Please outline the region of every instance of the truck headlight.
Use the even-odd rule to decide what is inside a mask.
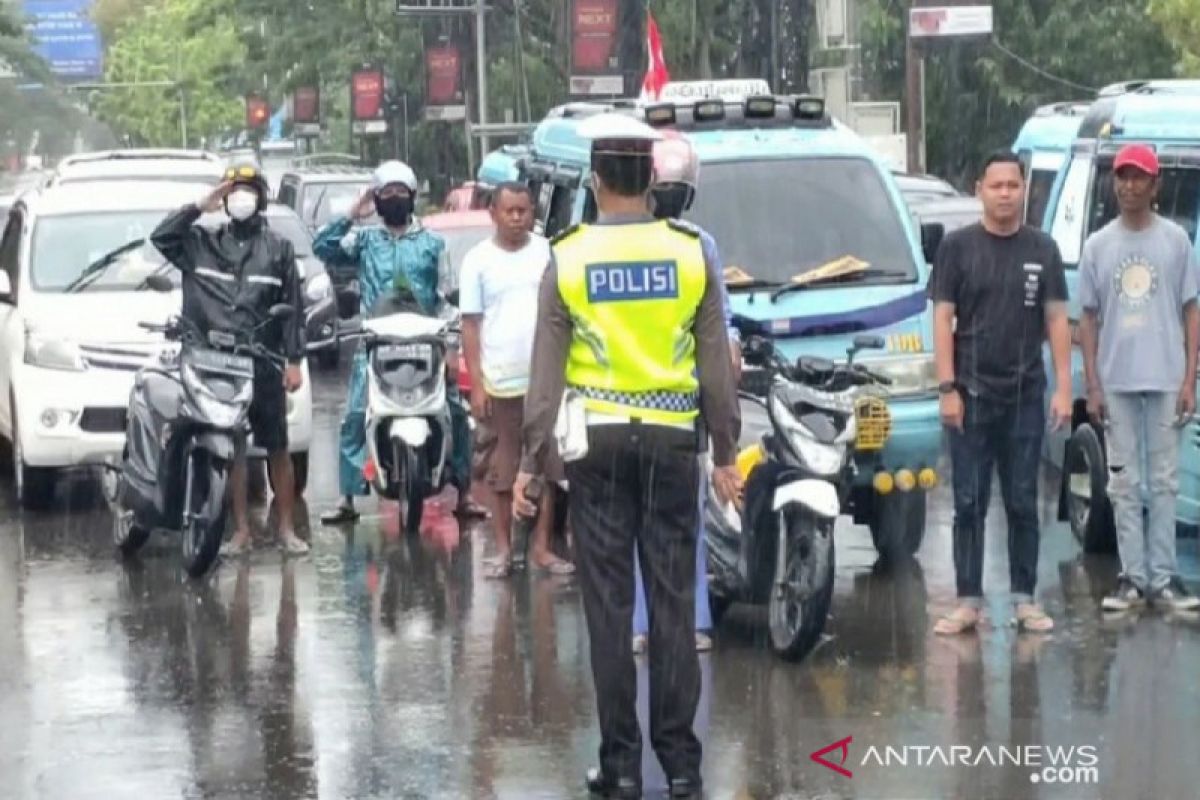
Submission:
[[[310,303],[315,303],[333,295],[333,289],[331,281],[327,273],[322,273],[315,276],[307,282],[305,289],[306,298]]]
[[[862,360],[863,365],[891,380],[892,384],[883,388],[892,396],[898,396],[935,393],[938,385],[935,361],[933,354],[920,354],[900,358],[873,360]]]
[[[86,369],[78,346],[74,341],[59,337],[49,337],[27,330],[26,335],[24,360],[26,364],[43,368],[70,371],[82,371]]]

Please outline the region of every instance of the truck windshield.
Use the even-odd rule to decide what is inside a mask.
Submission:
[[[1157,210],[1158,214],[1179,224],[1188,234],[1194,245],[1196,239],[1198,215],[1200,215],[1200,168],[1162,168]],[[1117,217],[1119,212],[1113,181],[1112,161],[1098,165],[1095,173],[1092,195],[1094,199],[1088,218],[1088,234],[1098,230]]]
[[[736,267],[758,280],[777,284],[846,256],[867,262],[869,270],[859,285],[872,283],[871,271],[886,273],[888,282],[894,282],[897,272],[917,277],[916,267],[902,219],[877,169],[866,159],[847,157],[705,163],[700,170],[700,184],[695,203],[685,216],[708,231],[715,238],[725,267]]]

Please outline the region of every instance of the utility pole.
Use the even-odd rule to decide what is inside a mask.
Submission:
[[[478,121],[481,126],[486,126],[488,122],[488,98],[486,52],[485,40],[486,16],[485,0],[476,0],[476,67],[478,86]],[[486,153],[490,151],[490,140],[484,133],[481,137],[481,153]]]
[[[924,93],[924,57],[922,52],[915,46],[911,28],[911,16],[907,16],[904,22],[905,36],[905,101],[907,161],[908,170],[912,172],[925,172],[924,156],[924,112],[925,108]],[[919,7],[926,4],[923,0],[913,0],[912,7]]]

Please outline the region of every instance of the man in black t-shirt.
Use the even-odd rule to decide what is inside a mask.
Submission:
[[[1054,624],[1034,600],[1040,535],[1037,505],[1039,465],[1046,420],[1044,401],[1046,380],[1041,347],[1049,338],[1057,380],[1050,410],[1054,429],[1069,422],[1071,413],[1070,338],[1066,307],[1067,293],[1059,249],[1049,235],[1021,223],[1025,179],[1023,166],[1013,153],[997,153],[987,161],[976,189],[985,209],[982,222],[950,233],[937,254],[930,290],[934,304],[935,345],[942,421],[949,430],[955,511],[953,552],[957,579],[958,608],[937,622],[936,633],[956,635],[976,628],[982,604],[983,536],[994,466],[998,469],[1009,531],[1010,582],[1018,627],[1023,631],[1048,632]]]

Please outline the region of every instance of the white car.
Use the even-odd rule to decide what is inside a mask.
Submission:
[[[200,183],[216,186],[223,179],[225,162],[216,154],[197,150],[140,148],[90,152],[65,157],[56,167],[48,183],[53,186],[84,182],[134,181],[138,182],[161,181]]]
[[[135,373],[170,344],[138,326],[141,321],[161,323],[181,310],[181,291],[160,292],[144,287],[145,276],[164,268],[162,256],[145,240],[168,213],[201,196],[205,184],[119,181],[110,183],[89,182],[48,187],[22,196],[12,209],[0,243],[0,434],[11,442],[15,493],[22,506],[33,508],[51,505],[59,470],[112,463],[120,459],[124,444],[126,410]],[[300,482],[306,479],[308,452],[312,435],[312,395],[306,360],[303,388],[288,397],[289,444]],[[127,243],[129,247],[82,288],[70,288],[89,267]],[[178,271],[168,267],[164,273],[178,284]],[[252,449],[252,458],[265,455]]]

